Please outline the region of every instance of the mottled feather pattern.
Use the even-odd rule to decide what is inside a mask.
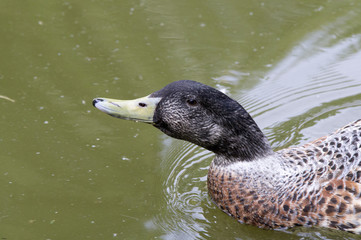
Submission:
[[[301,146],[281,150],[268,157],[250,162],[240,161],[226,166],[211,164],[208,175],[208,186],[210,194],[215,202],[223,211],[242,222],[268,228],[275,228],[290,227],[299,225],[328,227],[356,233],[361,232],[361,141],[361,119],[338,130],[332,134]]]

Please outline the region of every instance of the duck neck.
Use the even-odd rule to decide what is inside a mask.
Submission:
[[[232,141],[226,141],[218,145],[216,149],[211,149],[216,155],[214,162],[216,165],[220,165],[225,166],[236,162],[243,161],[254,161],[258,159],[265,158],[269,156],[274,154],[265,136],[261,139],[255,139],[245,140],[244,137],[237,137],[232,137],[228,138]],[[236,138],[239,141],[235,141]]]
[[[242,161],[252,161],[269,156],[274,154],[274,153],[266,137],[262,132],[253,119],[249,116],[247,112],[243,112],[242,116],[227,126],[223,126],[222,129],[225,129],[222,134],[224,137],[219,138],[219,142],[208,149],[214,152],[217,156],[214,163],[220,165],[227,165],[235,162]]]

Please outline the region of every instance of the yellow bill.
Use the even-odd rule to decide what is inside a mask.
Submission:
[[[93,105],[101,111],[111,116],[118,118],[129,120],[151,123],[153,122],[153,118],[156,107],[159,102],[161,98],[154,98],[148,96],[132,100],[121,100],[105,98],[95,98],[93,101]]]

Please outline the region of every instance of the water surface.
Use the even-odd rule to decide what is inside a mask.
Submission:
[[[208,196],[206,186],[206,173],[213,154],[196,146],[167,137],[149,125],[123,121],[108,117],[91,106],[91,99],[99,96],[128,99],[144,96],[174,80],[185,79],[196,80],[220,89],[239,101],[251,114],[266,134],[275,149],[301,144],[324,135],[360,117],[361,107],[361,4],[357,1],[243,1],[217,1],[197,2],[188,0],[177,2],[147,1],[69,1],[47,2],[42,1],[22,2],[5,0],[0,2],[0,43],[2,47],[0,63],[0,105],[2,110],[0,144],[1,153],[0,184],[2,191],[0,198],[0,238],[7,239],[332,239],[338,238],[357,239],[354,235],[316,228],[300,228],[284,231],[264,230],[240,224],[217,209]]]

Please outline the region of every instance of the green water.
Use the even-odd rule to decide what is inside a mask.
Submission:
[[[361,107],[361,3],[357,1],[231,1],[80,1],[20,1],[2,0],[0,4],[0,105],[1,109],[0,160],[0,239],[316,239],[335,238],[356,239],[357,236],[321,229],[308,229],[300,228],[287,231],[262,230],[252,226],[241,225],[217,209],[209,199],[206,188],[206,172],[213,155],[200,148],[167,137],[149,125],[123,121],[109,117],[92,107],[91,102],[94,97],[106,97],[128,99],[144,96],[175,80],[184,79],[197,80],[223,90],[236,99],[253,115],[276,149],[303,143],[324,135],[360,117]]]

